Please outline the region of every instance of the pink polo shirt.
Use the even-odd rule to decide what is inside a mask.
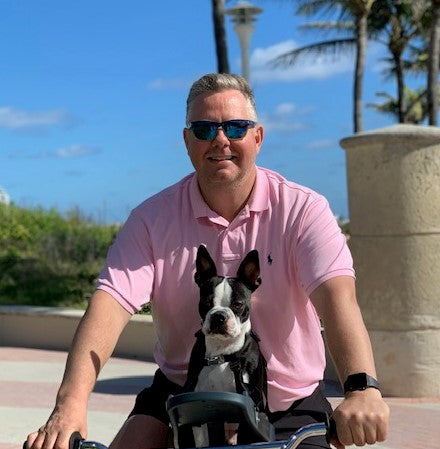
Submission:
[[[109,292],[129,313],[134,313],[144,304],[151,301],[154,323],[158,339],[154,354],[157,363],[169,379],[179,384],[185,382],[190,352],[195,341],[194,334],[201,327],[198,312],[199,291],[194,281],[196,252],[200,244],[205,244],[217,266],[218,275],[234,276],[243,257],[252,249],[259,250],[262,285],[253,293],[251,319],[253,327],[261,338],[260,346],[268,365],[268,398],[271,411],[285,410],[296,400],[310,395],[323,377],[325,355],[318,317],[308,295],[323,282],[333,277],[343,275],[354,276],[351,257],[346,242],[324,197],[309,189],[288,181],[278,174],[258,167],[256,183],[248,203],[231,223],[213,212],[203,200],[194,173],[147,200],[133,210],[109,251],[106,265],[99,277],[98,288]]]

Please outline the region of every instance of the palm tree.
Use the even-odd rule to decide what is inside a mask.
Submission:
[[[429,124],[433,126],[437,126],[438,116],[438,77],[440,62],[440,0],[431,0],[431,28],[429,44],[428,74],[427,79],[427,100],[428,108]]]
[[[438,117],[439,88],[439,84],[437,80],[439,68],[440,44],[439,45],[440,33],[440,0],[435,0],[431,2],[419,2],[419,7],[422,14],[418,13],[420,29],[420,34],[416,36],[415,43],[409,41],[407,47],[408,48],[407,55],[402,61],[404,73],[418,74],[427,75],[427,80],[426,89],[423,89],[426,108],[425,114],[425,118],[428,118],[429,124],[436,126]],[[386,72],[390,75],[395,76],[396,71],[392,64],[391,59],[391,68]],[[370,17],[375,17],[374,13]]]
[[[224,0],[212,0],[212,7],[214,31],[215,44],[216,48],[217,62],[217,69],[218,73],[229,73],[229,66],[227,48],[225,25],[224,14]]]
[[[424,18],[426,17],[427,7],[427,2],[418,0],[376,0],[373,5],[369,19],[369,27],[372,37],[385,44],[390,52],[390,57],[384,59],[389,63],[389,67],[384,74],[391,74],[396,77],[397,87],[397,111],[400,123],[405,123],[405,84],[404,79],[405,65],[404,54],[410,47],[410,43],[414,40],[422,36]]]
[[[306,24],[303,28],[326,30],[348,33],[348,37],[328,40],[309,45],[293,50],[280,56],[274,60],[275,65],[294,65],[299,57],[309,54],[332,54],[349,49],[356,48],[356,59],[353,90],[353,121],[355,133],[362,131],[362,106],[363,82],[368,34],[368,24],[367,19],[373,4],[375,0],[296,0],[298,5],[296,13],[308,16],[314,15],[320,12],[337,15],[339,20],[332,22],[317,22]]]
[[[403,123],[419,124],[426,120],[428,113],[427,97],[425,88],[420,88],[413,90],[406,86],[405,85],[403,99],[403,121],[401,120],[400,113],[400,108],[398,100],[394,97],[386,92],[377,92],[376,96],[384,99],[384,103],[370,103],[365,106],[373,108],[378,112],[390,115],[400,122]]]

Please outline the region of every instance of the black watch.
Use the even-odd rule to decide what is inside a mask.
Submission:
[[[378,381],[373,377],[364,372],[358,373],[349,375],[344,383],[344,394],[353,391],[364,390],[368,388],[375,388],[380,390],[380,386]]]

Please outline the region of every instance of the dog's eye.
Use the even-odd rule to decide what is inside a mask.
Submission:
[[[231,305],[230,307],[233,312],[236,313],[240,313],[244,310],[245,304],[245,302],[243,301],[234,301]]]

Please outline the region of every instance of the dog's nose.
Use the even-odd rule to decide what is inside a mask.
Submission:
[[[211,315],[210,322],[211,333],[212,332],[218,331],[224,329],[226,321],[227,321],[227,314],[223,311],[218,311]]]

